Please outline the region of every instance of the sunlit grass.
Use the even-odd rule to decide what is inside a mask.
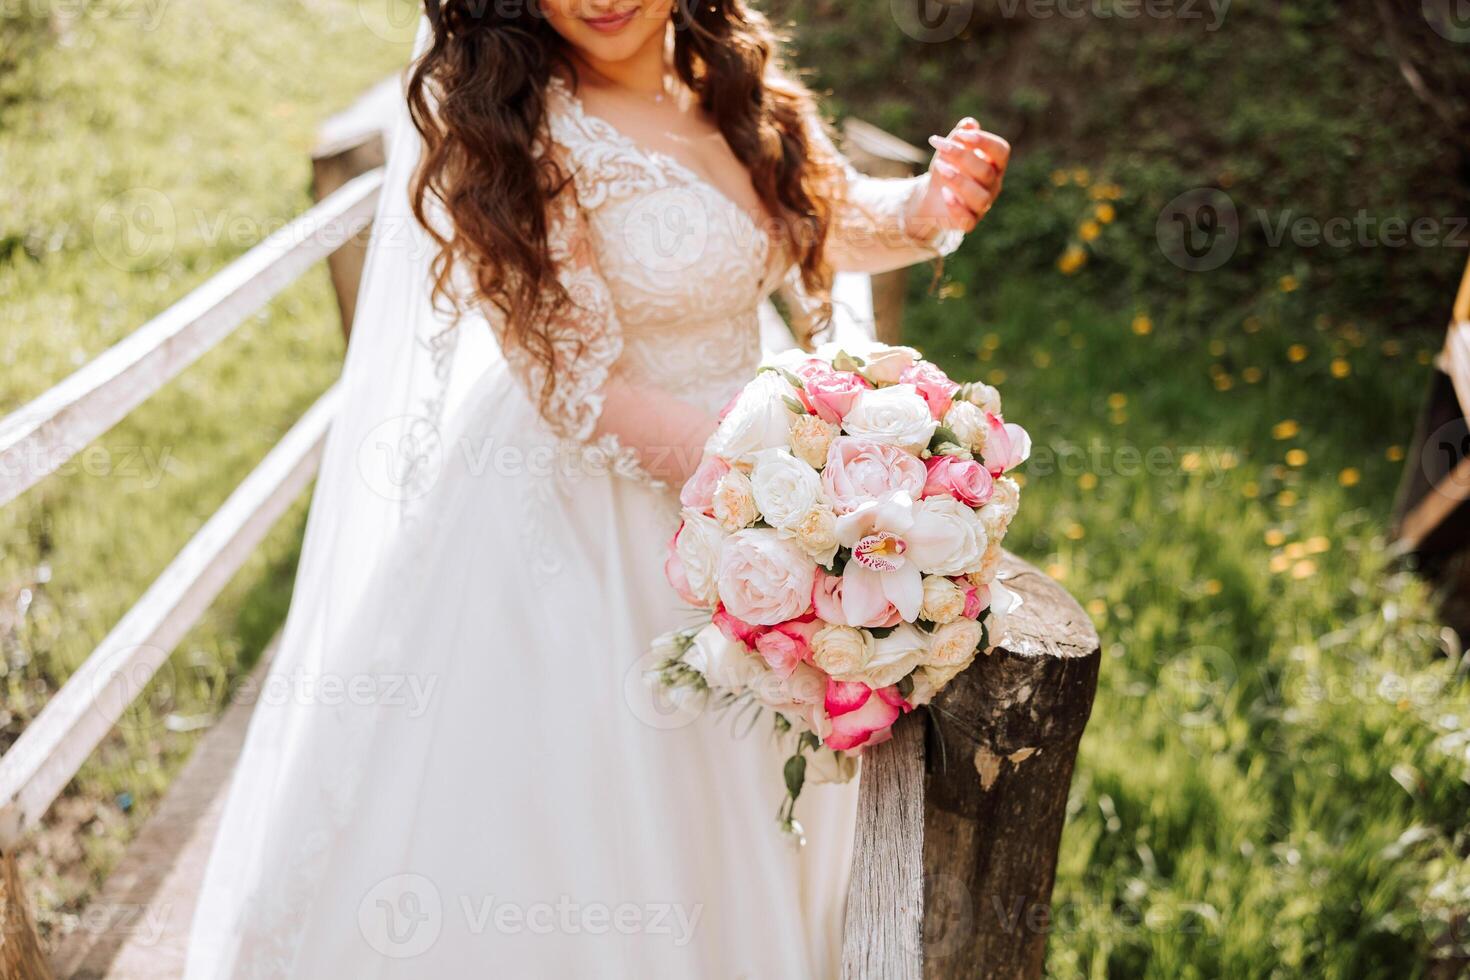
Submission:
[[[1316,322],[1308,295],[1272,283],[1255,309],[1206,323],[1184,321],[1167,295],[1123,309],[1098,309],[1067,293],[1063,272],[1008,274],[963,253],[951,261],[947,301],[925,296],[912,311],[911,337],[956,374],[1002,382],[1008,417],[1027,425],[1036,440],[1019,519],[1006,543],[1056,577],[1080,600],[1099,627],[1105,650],[1097,702],[1078,765],[1059,875],[1049,965],[1057,977],[1412,976],[1425,967],[1431,947],[1456,938],[1449,921],[1468,901],[1461,829],[1467,802],[1464,730],[1470,723],[1457,646],[1435,625],[1426,586],[1388,565],[1383,536],[1427,367],[1402,341],[1380,338],[1373,324]],[[1293,352],[1305,321],[1316,340]]]

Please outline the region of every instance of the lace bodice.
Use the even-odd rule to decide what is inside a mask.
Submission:
[[[613,418],[609,404],[629,404],[628,396],[610,402],[608,390],[656,392],[711,416],[750,378],[760,358],[758,307],[783,279],[791,265],[784,244],[722,192],[674,157],[638,144],[607,121],[589,113],[565,82],[554,78],[548,96],[548,147],[572,177],[571,189],[554,201],[549,233],[552,254],[574,306],[548,326],[559,361],[554,387],[543,404],[546,423],[560,436],[577,442],[637,446],[636,420]],[[902,217],[912,196],[923,191],[925,178],[902,181],[866,179],[848,168],[848,204],[836,214],[827,252],[835,267],[874,271],[898,267],[951,251],[960,241],[957,233],[921,242],[904,233]],[[545,369],[526,353],[505,344],[507,358],[538,401],[546,383]],[[835,154],[815,119],[812,136]]]

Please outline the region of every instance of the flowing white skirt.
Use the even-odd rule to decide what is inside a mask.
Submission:
[[[855,807],[855,786],[808,786],[797,810],[810,842],[800,850],[778,832],[775,816],[784,792],[769,720],[707,714],[686,725],[655,709],[640,677],[651,637],[695,620],[662,580],[663,550],[677,515],[673,494],[608,475],[550,473],[547,434],[502,361],[479,379],[445,452],[412,546],[432,560],[390,561],[380,568],[342,636],[350,649],[305,662],[351,664],[348,671],[271,677],[256,711],[196,915],[189,957],[189,977],[404,977],[814,978],[836,976]]]

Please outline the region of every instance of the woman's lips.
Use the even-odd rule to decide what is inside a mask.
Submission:
[[[593,18],[583,18],[584,22],[593,29],[606,34],[616,33],[633,21],[639,11],[635,8],[621,13],[612,13]]]

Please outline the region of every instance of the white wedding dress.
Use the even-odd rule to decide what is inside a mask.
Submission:
[[[688,724],[659,711],[641,678],[651,638],[696,619],[663,581],[664,547],[677,522],[677,493],[644,479],[630,450],[607,431],[608,385],[667,393],[714,414],[752,374],[761,356],[757,308],[789,271],[785,253],[730,199],[671,156],[646,149],[586,110],[568,86],[556,81],[549,94],[550,145],[576,177],[552,217],[551,240],[577,308],[551,327],[564,351],[579,350],[544,414],[531,396],[544,380],[523,357],[490,354],[437,428],[416,485],[416,519],[376,555],[372,533],[327,533],[356,479],[376,488],[371,449],[357,417],[338,422],[315,500],[291,618],[236,773],[194,923],[188,977],[413,978],[817,978],[837,975],[856,785],[807,787],[797,810],[810,842],[800,849],[780,833],[775,817],[784,793],[769,721],[706,715]],[[830,254],[838,268],[872,271],[901,266],[950,250],[956,241],[917,242],[905,234],[898,214],[920,183],[867,180],[852,174]],[[332,577],[362,579],[348,601],[311,598]],[[376,241],[369,277],[404,260]],[[375,355],[353,350],[343,384],[364,388],[353,362]],[[395,315],[364,302],[358,315]],[[352,347],[375,342],[356,328]],[[401,199],[382,205],[401,218]]]

